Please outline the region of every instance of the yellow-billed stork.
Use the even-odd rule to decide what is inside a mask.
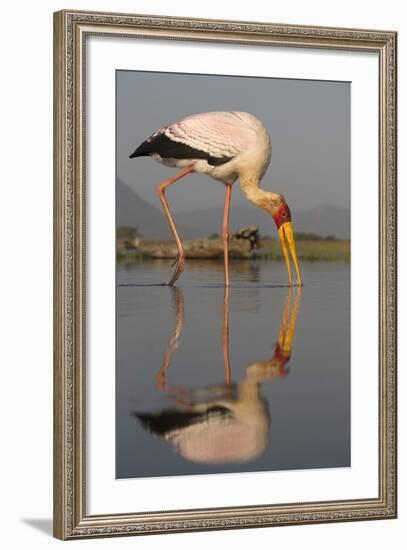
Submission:
[[[223,183],[226,188],[222,232],[224,251],[225,286],[229,286],[228,245],[228,224],[232,184],[239,178],[241,187],[248,200],[270,213],[276,223],[287,268],[289,283],[293,285],[288,249],[290,250],[297,276],[297,284],[302,285],[294,240],[291,213],[283,194],[262,190],[259,185],[271,160],[271,141],[268,133],[261,121],[251,114],[243,112],[209,112],[188,116],[155,132],[147,139],[131,154],[130,158],[148,156],[168,166],[182,168],[181,172],[157,185],[157,191],[167,217],[177,245],[178,255],[175,261],[175,270],[168,284],[172,287],[184,269],[184,250],[165,195],[166,188],[188,174],[195,172],[206,174]]]

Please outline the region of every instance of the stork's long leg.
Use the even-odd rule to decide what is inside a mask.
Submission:
[[[165,189],[176,181],[180,179],[193,171],[193,167],[190,166],[173,177],[163,182],[157,186],[157,192],[165,212],[175,239],[178,251],[178,255],[175,262],[176,266],[171,279],[168,284],[170,286],[174,285],[174,284],[184,269],[184,262],[185,256],[181,240],[178,234],[174,220],[170,211],[168,203],[165,196]]]
[[[232,184],[226,184],[226,192],[224,210],[222,230],[222,237],[224,245],[224,268],[225,286],[228,287],[229,285],[229,262],[228,243],[229,235],[228,231],[229,215],[231,195],[232,188]]]

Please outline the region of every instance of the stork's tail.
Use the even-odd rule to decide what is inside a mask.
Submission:
[[[147,150],[149,149],[146,147],[145,146],[146,142],[143,142],[130,156],[129,154],[129,158],[133,158],[145,156],[149,156],[151,154],[151,150]]]

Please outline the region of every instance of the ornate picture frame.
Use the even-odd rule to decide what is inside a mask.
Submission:
[[[396,159],[397,33],[389,31],[315,27],[277,24],[74,11],[64,10],[54,14],[54,536],[60,539],[213,530],[329,522],[396,518],[397,511],[397,453],[396,414],[397,410],[396,277],[397,212],[396,207]],[[94,35],[133,39],[144,38],[163,40],[205,42],[213,44],[241,44],[255,46],[322,49],[376,54],[378,65],[379,128],[378,139],[379,176],[378,187],[378,293],[378,390],[378,495],[374,498],[368,498],[274,504],[201,508],[103,514],[89,514],[87,510],[87,400],[86,345],[87,336],[86,219],[87,202],[86,187],[86,40]]]

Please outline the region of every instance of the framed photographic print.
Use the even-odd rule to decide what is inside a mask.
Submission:
[[[396,33],[389,31],[315,27],[65,10],[54,15],[54,535],[61,539],[241,528],[396,517]]]

